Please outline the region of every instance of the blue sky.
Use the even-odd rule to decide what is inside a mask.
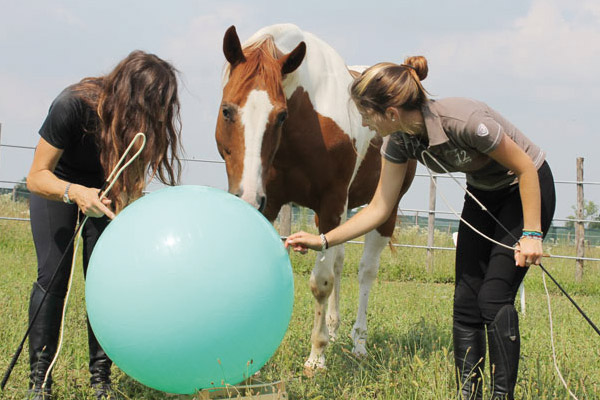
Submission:
[[[224,60],[221,50],[223,33],[231,25],[235,24],[242,41],[263,26],[288,21],[317,35],[334,47],[350,65],[367,65],[382,61],[401,62],[406,56],[420,54],[429,58],[430,72],[423,85],[436,97],[463,96],[483,100],[510,120],[535,142],[545,149],[557,180],[575,180],[575,158],[585,157],[586,180],[600,182],[600,131],[595,122],[600,96],[600,2],[592,0],[479,1],[475,0],[393,1],[350,2],[346,1],[196,1],[188,0],[169,2],[148,1],[2,0],[0,18],[0,116],[2,144],[34,146],[38,139],[37,132],[54,97],[66,86],[84,77],[104,74],[133,49],[143,49],[169,60],[181,71],[181,94],[184,144],[187,158],[219,160],[213,135],[220,98],[220,75]],[[25,176],[32,158],[32,151],[0,147],[0,180],[19,180]],[[184,183],[226,187],[224,167],[218,164],[190,163],[185,170]],[[421,177],[407,196],[403,207],[426,209],[428,183]],[[557,184],[558,202],[557,217],[566,217],[575,201],[575,186]],[[440,186],[455,207],[460,210],[462,195],[449,181]],[[600,204],[600,186],[586,186],[585,197]],[[447,209],[439,198],[439,209]]]

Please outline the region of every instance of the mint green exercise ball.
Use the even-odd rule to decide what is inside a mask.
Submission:
[[[200,186],[178,186],[162,189],[142,197],[124,209],[108,226],[99,239],[92,254],[86,278],[86,302],[89,319],[97,339],[108,355],[122,371],[145,385],[168,393],[191,394],[202,389],[237,384],[254,374],[269,360],[280,344],[288,327],[293,307],[293,276],[288,255],[277,232],[259,212],[240,199],[224,191]]]

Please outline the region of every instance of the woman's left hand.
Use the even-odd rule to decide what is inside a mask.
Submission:
[[[516,265],[522,267],[528,267],[533,264],[536,265],[540,265],[543,254],[543,248],[541,240],[532,238],[524,237],[519,240],[515,247],[515,251],[514,256]]]

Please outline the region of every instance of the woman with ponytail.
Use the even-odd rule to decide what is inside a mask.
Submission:
[[[543,151],[500,114],[483,102],[464,98],[430,99],[421,82],[428,76],[428,65],[424,56],[408,57],[403,64],[381,63],[366,69],[351,85],[351,95],[362,116],[363,124],[383,135],[381,177],[371,203],[342,225],[320,236],[299,232],[289,236],[285,245],[297,251],[316,250],[346,242],[379,226],[389,215],[399,195],[409,162],[419,161],[434,172],[465,172],[467,180],[467,189],[487,210],[466,194],[459,231],[456,256],[456,272],[453,314],[453,340],[459,399],[481,399],[486,342],[489,348],[492,400],[513,399],[520,352],[518,317],[514,304],[516,293],[530,265],[540,263],[543,252],[542,241],[550,225],[556,207],[553,177]],[[495,243],[477,233],[465,223],[492,239]],[[514,248],[510,250],[499,243]]]
[[[32,193],[30,201],[31,226],[38,262],[38,277],[32,288],[28,315],[32,321],[36,310],[40,309],[29,334],[30,384],[28,398],[39,400],[51,399],[52,380],[51,376],[44,382],[57,348],[62,313],[72,259],[72,246],[67,248],[81,213],[91,217],[82,229],[84,275],[96,240],[113,217],[129,203],[142,195],[142,191],[149,180],[156,177],[164,184],[175,185],[180,178],[180,121],[176,71],[172,65],[156,56],[140,51],[134,51],[119,63],[108,75],[85,79],[64,89],[53,102],[39,133],[40,137],[26,184]],[[91,384],[98,399],[115,399],[116,393],[111,386],[110,375],[111,361],[96,340],[88,322]],[[120,176],[105,199],[99,200],[99,190],[138,131],[146,135],[146,144],[140,155]],[[50,288],[50,280],[58,267],[58,275]],[[60,265],[61,257],[66,251],[66,255]],[[131,153],[139,149],[139,143]]]

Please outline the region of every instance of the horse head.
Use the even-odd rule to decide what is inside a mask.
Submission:
[[[243,48],[233,25],[225,33],[223,43],[223,52],[228,63],[224,75],[223,96],[217,121],[216,138],[219,153],[225,161],[228,179],[229,192],[236,195],[261,211],[267,203],[265,183],[276,152],[279,146],[287,115],[287,104],[283,86],[284,77],[297,69],[303,61],[306,51],[306,44],[302,41],[291,52],[284,54],[276,47],[272,37],[267,35],[249,44]]]

